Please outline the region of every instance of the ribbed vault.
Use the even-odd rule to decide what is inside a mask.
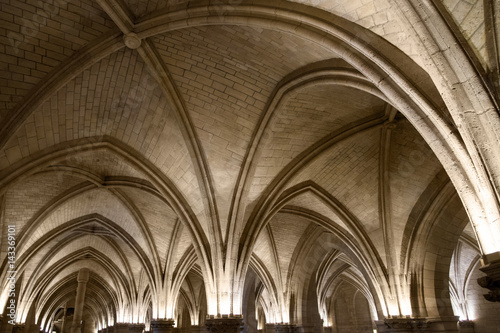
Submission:
[[[0,100],[0,225],[1,229],[0,304],[5,319],[10,298],[17,304],[15,323],[29,331],[74,333],[74,318],[83,317],[85,333],[135,324],[129,329],[153,330],[158,320],[173,320],[178,329],[193,330],[204,324],[207,316],[244,316],[250,333],[270,325],[303,325],[305,331],[331,325],[341,330],[369,331],[395,318],[436,318],[456,329],[455,315],[475,317],[474,307],[483,306],[471,282],[478,274],[478,259],[485,265],[500,261],[500,151],[498,106],[499,58],[499,6],[486,0],[359,0],[315,1],[135,0],[11,1],[0,4],[2,26]],[[9,279],[13,267],[17,272],[13,290]]]

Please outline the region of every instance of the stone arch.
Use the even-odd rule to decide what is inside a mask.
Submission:
[[[41,301],[41,305],[37,311],[38,322],[37,323],[43,330],[47,331],[56,318],[54,315],[58,309],[61,310],[60,305],[65,303],[74,296],[75,285],[77,274],[74,272],[63,279],[49,291],[47,293],[45,298]],[[117,304],[117,296],[114,290],[101,278],[97,275],[90,272],[92,278],[92,282],[101,286],[103,288],[95,288],[94,296],[92,297],[91,306],[95,309],[99,309],[102,311],[94,311],[97,320],[99,325],[109,325],[117,321],[115,316]],[[61,316],[63,311],[59,311]]]
[[[497,239],[498,233],[487,233],[490,229],[498,230],[498,196],[490,185],[498,179],[497,151],[488,152],[488,143],[499,141],[491,129],[498,129],[497,115],[493,113],[488,100],[480,96],[471,102],[472,97],[459,100],[465,103],[464,109],[473,106],[469,110],[479,110],[492,115],[493,122],[485,124],[483,114],[480,118],[467,117],[469,122],[456,121],[457,126],[449,123],[446,112],[441,113],[439,109],[444,103],[437,95],[438,90],[429,77],[399,53],[390,54],[389,45],[373,34],[337,17],[318,10],[299,5],[293,9],[283,1],[279,1],[272,5],[259,0],[254,2],[245,1],[238,7],[209,2],[198,6],[194,2],[173,9],[172,15],[161,12],[135,22],[131,21],[132,28],[140,34],[136,39],[147,38],[148,33],[159,33],[148,29],[180,29],[191,26],[223,23],[241,25],[246,24],[268,27],[286,33],[293,33],[335,50],[343,57],[349,58],[352,65],[372,81],[373,86],[377,86],[390,103],[402,111],[430,144],[459,190],[459,195],[464,203],[467,211],[486,240]],[[195,230],[192,234],[199,237],[196,247],[207,271],[207,288],[212,287],[211,293],[218,292],[217,301],[221,291],[235,291],[235,298],[228,301],[232,314],[234,305],[238,314],[238,299],[242,294],[237,291],[243,288],[244,274],[251,260],[252,244],[261,227],[265,227],[266,219],[271,216],[293,173],[304,165],[294,160],[271,186],[277,186],[276,192],[267,188],[263,199],[250,208],[250,220],[245,228],[244,205],[240,205],[240,200],[244,200],[239,195],[235,197],[230,219],[235,223],[229,223],[230,227],[223,244],[218,242],[213,246],[207,243],[202,230],[194,223],[188,225]],[[17,112],[8,122],[0,136],[0,140],[8,140],[10,131],[15,131],[15,124],[19,119],[19,115],[29,114],[30,108],[28,101],[23,107],[25,112]],[[431,239],[431,244],[415,242],[430,250],[422,254],[422,260],[427,260],[428,267],[442,266],[432,260],[432,254],[436,254],[438,246],[432,243],[438,239]],[[245,196],[245,185],[253,162],[252,153],[248,152],[238,186],[243,189],[240,195]],[[432,21],[433,17],[420,16],[423,22],[415,22],[411,12],[405,12],[408,18],[408,26],[417,30],[422,26],[430,29],[432,24],[426,25],[426,21]],[[489,137],[478,142],[485,145],[485,166],[481,160],[483,147],[476,147],[474,132],[478,129],[485,129]],[[486,91],[467,78],[458,82],[465,92],[479,90],[478,96]],[[410,277],[428,283],[432,291],[443,287],[434,285],[424,271],[421,275],[414,274]],[[85,56],[98,54],[86,51],[90,48],[98,47],[109,48],[109,38],[106,45],[102,40],[81,51]],[[414,308],[428,310],[425,299],[433,293],[422,290],[421,302]],[[417,7],[407,0],[392,0],[393,4],[402,4],[418,13]],[[422,228],[417,234],[427,234],[429,230],[434,230],[434,225],[429,226],[424,223],[415,228]],[[457,106],[451,97],[457,96],[449,93],[446,101],[460,110],[462,106]],[[433,9],[431,0],[416,0],[421,7],[428,5]],[[486,241],[485,247],[487,254],[497,246]],[[370,42],[379,46],[383,55],[378,57]],[[437,71],[444,78],[460,74],[458,70],[450,74]],[[249,235],[247,239],[239,240],[242,231]],[[452,60],[444,58],[443,67],[447,67]],[[183,200],[181,196],[172,195],[174,202]],[[131,36],[126,32],[125,41],[128,47]],[[230,271],[221,280],[220,270]],[[394,65],[402,59],[401,64],[408,64],[408,68]],[[45,86],[34,95],[43,96]],[[232,281],[233,276],[235,283],[229,287],[224,281]],[[167,25],[156,23],[166,17]],[[478,126],[471,129],[466,126],[477,122]],[[167,186],[167,190],[163,188],[163,193],[176,190]],[[315,216],[314,212],[303,212],[304,215]],[[466,76],[473,74],[470,70],[464,70]],[[144,49],[152,45],[145,40]],[[406,74],[418,74],[418,79]],[[421,13],[425,13],[426,8],[419,8]],[[294,209],[287,209],[284,213],[290,213]],[[190,212],[185,212],[185,217],[189,218]],[[431,304],[430,309],[439,308]],[[259,142],[258,134],[254,142]],[[184,204],[179,204],[181,212]],[[266,128],[264,124],[259,130]],[[210,194],[210,188],[205,194]],[[487,222],[492,222],[491,228]],[[229,250],[225,252],[228,243]],[[466,87],[461,86],[465,81]],[[221,256],[221,247],[224,252]],[[117,35],[113,32],[115,40]]]
[[[155,16],[137,23],[135,27],[138,38],[145,38],[166,31],[192,26],[215,24],[241,24],[261,26],[301,35],[335,50],[370,79],[390,99],[392,104],[405,115],[420,132],[442,162],[456,186],[461,189],[469,188],[460,194],[472,218],[478,220],[475,226],[483,225],[486,221],[472,212],[485,210],[486,202],[496,202],[491,189],[483,181],[476,185],[472,181],[481,178],[476,171],[467,167],[472,164],[469,154],[462,144],[460,138],[451,129],[447,122],[436,110],[441,103],[429,77],[399,51],[385,42],[380,37],[361,27],[340,17],[307,6],[295,5],[301,8],[301,15],[289,10],[286,2],[282,1],[273,3],[274,8],[269,8],[268,3],[257,1],[250,3],[244,2],[239,6],[215,4],[199,7],[194,4],[182,7],[169,13],[159,13]],[[11,119],[6,133],[9,133],[18,126],[18,114]],[[477,194],[481,188],[491,195],[481,196]],[[499,214],[490,211],[493,217]],[[248,263],[248,253],[244,262]],[[412,83],[410,77],[415,78]]]
[[[300,18],[302,27],[298,28],[288,23],[300,19],[287,10],[284,3],[277,3],[273,9],[259,7],[259,2],[244,6],[216,5],[199,8],[182,8],[182,11],[159,14],[155,17],[140,23],[136,27],[138,37],[143,38],[171,30],[192,26],[227,23],[232,24],[258,25],[295,33],[317,41],[345,56],[349,55],[348,61],[374,82],[378,83],[377,87],[391,100],[391,104],[406,116],[422,135],[441,160],[457,187],[469,183],[476,178],[467,167],[471,162],[458,136],[450,134],[448,122],[436,112],[436,106],[441,104],[431,81],[415,64],[398,50],[385,43],[380,37],[344,19],[305,6]],[[474,193],[460,193],[468,207],[481,207],[480,197],[476,198]],[[420,73],[419,81],[410,82],[408,77],[415,77],[415,73]],[[378,57],[376,52],[371,51],[371,47],[376,48],[379,53],[383,53],[384,58]],[[451,169],[454,160],[457,166],[461,169]],[[411,69],[414,75],[402,75]],[[182,19],[183,15],[189,16],[189,21]],[[336,39],[334,44],[329,42],[329,38]],[[428,88],[424,88],[424,82],[429,83]],[[268,21],[270,17],[274,18],[272,24]],[[336,25],[325,23],[335,21]],[[395,66],[396,61],[402,65]],[[325,20],[319,22],[320,17]],[[369,62],[373,67],[367,66]],[[240,18],[246,15],[245,19]]]
[[[429,189],[434,186],[434,193],[427,209],[422,212],[414,231],[408,243],[408,251],[406,257],[406,269],[409,280],[413,315],[417,316],[430,317],[455,318],[451,304],[449,284],[449,274],[452,255],[455,248],[464,229],[469,221],[458,196],[450,182],[441,182],[441,186],[436,186],[440,181],[438,176],[434,184],[429,185]],[[450,325],[456,325],[456,319],[450,319]]]
[[[326,24],[333,16],[305,7],[301,18],[301,28],[293,27],[290,23],[296,16],[277,5],[277,9],[268,11],[255,2],[251,5],[238,7],[238,17],[234,8],[219,7],[215,8],[190,8],[185,12],[173,12],[169,14],[161,14],[137,25],[138,36],[144,38],[159,33],[190,26],[227,23],[228,24],[252,24],[300,34],[316,40],[348,57],[350,63],[377,84],[378,88],[388,97],[392,105],[405,115],[417,129],[439,158],[457,188],[471,190],[459,192],[469,212],[481,211],[487,202],[492,202],[494,196],[478,196],[479,188],[471,182],[479,177],[470,166],[472,162],[458,135],[454,132],[446,119],[437,112],[437,105],[442,105],[435,90],[426,88],[424,82],[430,87],[434,87],[430,79],[399,51],[386,44],[378,37],[341,19],[335,21],[342,25],[342,28]],[[240,244],[239,253],[244,255],[243,265],[238,268],[238,275],[242,275],[250,255],[248,244]],[[253,220],[261,220],[260,214],[266,214],[259,204],[255,211],[255,217],[250,217],[250,226]],[[388,52],[383,57],[378,57],[376,52],[369,50],[372,44],[374,48],[378,43],[385,45],[376,49]],[[477,225],[485,225],[486,221],[482,216],[471,213],[471,218],[478,220]],[[411,69],[420,76],[418,80],[410,81],[416,75],[403,75]],[[222,16],[213,14],[221,10],[227,15]],[[325,21],[316,21],[315,17],[325,17]],[[485,185],[484,191],[491,194],[491,190]],[[189,20],[184,20],[182,15],[189,15]],[[370,43],[364,43],[363,38],[370,39]],[[312,14],[307,19],[303,19],[305,14]],[[269,19],[272,15],[273,21],[271,25]],[[349,35],[346,31],[356,31]],[[395,66],[396,61],[403,65]],[[254,239],[251,234],[247,239]],[[349,29],[341,30],[348,25]],[[370,62],[374,67],[367,66]],[[245,19],[240,18],[245,14]],[[286,17],[288,22],[284,23]],[[159,22],[170,22],[165,24]]]
[[[278,212],[298,215],[320,227],[314,232],[317,237],[324,232],[332,233],[331,239],[325,243],[340,249],[349,256],[366,280],[374,298],[374,312],[384,313],[386,305],[384,299],[387,291],[386,268],[372,242],[355,216],[335,198],[329,194],[316,184],[311,182],[305,182],[292,187],[283,192],[272,211],[272,215]],[[298,207],[286,206],[289,201],[305,193],[309,193],[321,200],[333,211],[344,224],[345,228],[326,217],[312,211]],[[315,257],[316,262],[305,273],[306,281],[313,280],[311,272],[316,271],[327,252],[319,252]],[[310,261],[310,257],[305,257],[319,246],[314,243],[313,247],[307,251],[300,252],[295,260],[304,263]],[[290,281],[298,277],[300,272],[292,271],[298,276],[290,276]],[[302,290],[297,296],[300,301]],[[296,280],[294,284],[299,284]],[[299,304],[299,314],[301,308]]]
[[[203,272],[211,276],[212,265],[210,259],[211,256],[209,242],[199,223],[180,193],[171,182],[158,171],[155,166],[140,157],[140,154],[122,143],[110,137],[105,136],[101,137],[78,140],[54,146],[30,158],[23,159],[11,167],[2,172],[3,177],[0,181],[0,186],[3,192],[17,182],[43,170],[55,161],[62,159],[76,151],[80,152],[98,149],[108,149],[140,169],[149,176],[153,187],[149,189],[147,186],[141,186],[142,189],[155,192],[164,198],[181,219],[188,228],[193,240],[197,254],[203,261]],[[213,278],[209,277],[207,282],[211,283]]]

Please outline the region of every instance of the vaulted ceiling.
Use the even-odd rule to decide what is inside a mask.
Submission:
[[[0,3],[3,35],[0,125],[1,227],[17,226],[17,262],[22,299],[40,301],[36,319],[47,325],[52,314],[66,302],[73,302],[77,271],[83,267],[91,269],[87,308],[101,326],[124,321],[144,322],[155,293],[182,290],[182,305],[198,312],[203,306],[204,279],[217,270],[214,258],[226,258],[218,252],[234,247],[236,261],[248,250],[251,258],[249,264],[267,291],[260,294],[291,291],[292,281],[309,282],[312,268],[325,278],[318,280],[318,293],[327,298],[341,281],[351,281],[370,298],[369,264],[386,269],[394,265],[403,267],[416,221],[432,213],[431,200],[443,196],[441,207],[462,229],[469,221],[438,159],[409,120],[392,105],[391,99],[368,74],[371,65],[352,61],[349,52],[298,22],[311,19],[331,21],[344,28],[358,27],[350,33],[379,48],[380,54],[395,54],[448,123],[454,125],[426,70],[419,40],[405,30],[404,14],[396,1],[280,1],[273,5],[258,1],[144,1],[139,0],[13,1]],[[475,55],[478,65],[488,68],[484,26],[472,16],[483,11],[482,1],[444,1],[436,5],[462,35],[464,46]],[[475,236],[469,224],[462,237],[473,245]],[[134,299],[138,310],[128,314],[124,304]],[[171,291],[157,285],[163,279],[173,281]],[[19,310],[24,321],[29,315],[29,305]],[[98,315],[104,303],[116,307]],[[2,252],[2,270],[7,266],[6,254]],[[345,280],[327,281],[331,275]],[[368,299],[374,310],[378,300]]]

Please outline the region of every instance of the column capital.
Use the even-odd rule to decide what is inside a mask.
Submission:
[[[141,333],[143,332],[145,328],[145,324],[143,323],[132,323],[134,324],[129,324],[128,327],[130,333]]]
[[[417,332],[425,330],[428,326],[428,322],[427,322],[426,318],[412,318],[400,317],[402,318],[396,317],[398,318],[387,318],[383,320],[376,321],[377,331],[380,332]]]
[[[460,333],[473,333],[475,332],[474,323],[472,320],[463,320],[458,322],[459,326]]]
[[[477,280],[477,281],[480,286],[489,290],[488,294],[484,294],[485,299],[491,302],[500,302],[500,251],[492,254],[484,255],[481,261],[482,266],[479,269],[487,275],[482,277]]]
[[[190,328],[190,332],[193,333],[200,333],[204,331],[204,327],[199,325],[191,325]]]
[[[208,330],[212,333],[238,333],[242,330],[243,326],[243,315],[229,315],[215,316],[211,315],[207,317],[205,324]]]
[[[457,325],[459,317],[455,316],[449,317],[403,317],[387,318],[383,320],[376,321],[377,330],[379,333],[398,332],[405,333],[438,332],[458,332],[458,327]]]
[[[114,333],[129,333],[129,323],[115,323],[114,328]]]
[[[175,323],[174,319],[152,319],[150,325],[151,329],[160,328],[173,328]]]
[[[294,333],[298,330],[297,329],[296,325],[287,323],[277,323],[274,325],[274,329],[276,333]]]
[[[20,333],[24,332],[25,329],[25,325],[23,324],[16,324],[14,325],[13,325],[12,329],[12,333]]]
[[[172,332],[174,327],[175,321],[172,319],[155,319],[151,321],[150,325],[150,329],[152,333],[159,333]]]

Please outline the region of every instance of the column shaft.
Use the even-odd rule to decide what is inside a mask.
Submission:
[[[73,321],[72,329],[72,333],[80,333],[80,328],[83,315],[84,303],[85,301],[86,285],[89,279],[89,272],[87,268],[82,268],[79,272],[77,278],[78,284],[75,302]]]

